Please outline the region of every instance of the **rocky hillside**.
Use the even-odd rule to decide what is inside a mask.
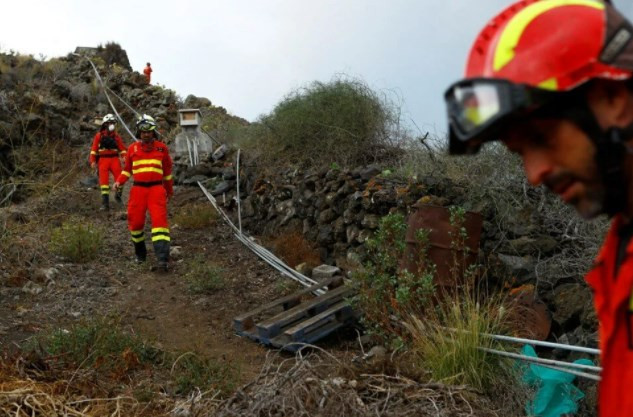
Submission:
[[[29,188],[21,186],[35,174],[54,174],[53,167],[48,166],[46,153],[34,158],[39,149],[47,147],[88,147],[98,127],[94,122],[112,110],[88,60],[74,54],[42,62],[28,55],[0,54],[0,201],[22,199]],[[178,109],[185,107],[201,108],[205,130],[221,130],[232,123],[245,124],[243,119],[229,115],[224,108],[213,105],[209,99],[189,96],[184,100],[173,91],[160,86],[148,85],[141,73],[130,70],[127,55],[117,44],[110,44],[103,48],[78,48],[81,52],[94,51],[90,55],[106,85],[110,90],[109,94],[124,122],[133,127],[135,116],[116,96],[120,97],[141,113],[146,113],[156,117],[162,134],[168,139],[173,137],[178,127]],[[120,132],[127,144],[133,141],[121,126]]]
[[[43,62],[24,55],[0,54],[0,236],[5,240],[0,248],[0,261],[11,265],[0,273],[2,295],[11,302],[0,304],[6,320],[0,322],[0,344],[22,341],[43,329],[125,309],[123,325],[157,338],[169,348],[192,350],[204,334],[203,356],[232,358],[253,377],[266,354],[262,348],[233,336],[231,317],[292,289],[274,272],[233,240],[230,231],[215,222],[198,228],[183,226],[194,208],[208,207],[196,184],[203,183],[235,219],[239,200],[244,229],[267,244],[296,238],[311,250],[310,259],[286,260],[307,275],[318,262],[333,265],[348,273],[366,262],[366,242],[375,235],[380,219],[391,212],[409,214],[413,204],[422,201],[448,207],[456,205],[481,213],[484,219],[480,261],[484,266],[486,283],[497,289],[533,285],[547,305],[553,321],[549,339],[595,347],[596,325],[589,289],[581,282],[604,223],[588,229],[554,203],[542,190],[529,188],[522,180],[500,178],[487,174],[487,183],[476,184],[473,176],[454,177],[450,160],[416,163],[430,166],[426,174],[404,175],[391,169],[393,161],[351,168],[330,164],[300,169],[289,166],[264,170],[249,161],[248,149],[243,154],[239,174],[235,148],[220,159],[210,157],[194,168],[181,160],[175,167],[176,196],[169,209],[174,216],[173,241],[179,248],[172,277],[164,281],[126,261],[130,251],[123,207],[112,216],[95,218],[97,201],[92,199],[93,192],[79,182],[87,176],[87,149],[97,128],[95,121],[112,110],[88,60],[73,54]],[[147,84],[141,74],[130,69],[125,51],[113,45],[89,51],[124,122],[132,126],[135,116],[115,95],[141,112],[156,116],[162,135],[169,144],[178,131],[178,108],[201,108],[204,128],[218,138],[232,127],[249,125],[203,97],[188,96],[185,100],[169,89]],[[79,216],[79,224],[94,223],[103,230],[116,229],[106,235],[108,246],[92,263],[81,265],[58,258],[47,245],[50,237],[41,223],[63,229],[66,218]],[[210,260],[228,271],[220,286],[223,290],[192,297],[183,279]],[[330,385],[330,376],[301,368],[297,373],[309,386],[317,376]],[[224,404],[228,415],[236,415],[230,407],[253,405],[239,390],[235,399]],[[454,406],[451,388],[440,384],[432,391]],[[345,358],[357,347],[355,334],[336,355]],[[356,380],[343,379],[351,399],[357,393]],[[158,384],[150,388],[176,397],[184,394]],[[359,375],[376,375],[388,372],[383,361],[378,372],[359,370]],[[502,162],[494,157],[482,172]],[[433,398],[419,407],[419,411],[436,404]],[[376,398],[375,392],[368,390],[361,398]],[[484,401],[482,414],[495,407]],[[112,259],[126,258],[112,269]],[[128,357],[139,372],[146,369]],[[266,380],[256,386],[277,386]],[[119,129],[127,144],[133,140]],[[97,393],[111,393],[109,385]],[[275,371],[275,378],[289,379]],[[471,408],[467,400],[459,408]],[[427,385],[415,387],[428,392]],[[401,149],[393,154],[406,155]]]

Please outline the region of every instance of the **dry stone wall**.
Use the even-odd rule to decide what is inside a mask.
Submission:
[[[271,176],[262,176],[253,169],[247,167],[241,170],[240,181],[242,225],[249,233],[257,236],[276,237],[297,231],[318,248],[322,261],[348,271],[357,267],[365,257],[365,241],[373,236],[382,217],[389,213],[398,212],[407,215],[412,205],[421,199],[427,203],[445,206],[457,205],[484,214],[480,261],[486,266],[488,280],[497,285],[537,284],[539,277],[538,265],[559,254],[570,243],[540,226],[537,215],[520,216],[508,223],[505,229],[501,230],[491,204],[481,203],[476,207],[464,197],[464,189],[445,178],[430,176],[413,181],[397,179],[378,166],[368,166],[352,170],[327,169],[303,171],[288,169]],[[579,276],[572,279],[551,279],[551,285],[538,284],[539,296],[546,301],[552,314],[553,330],[557,336],[574,343],[591,346],[596,344],[596,323],[589,290]],[[183,162],[176,171],[176,184],[193,185],[200,180],[236,219],[237,213],[235,158],[234,153],[219,161],[207,161],[195,167],[187,167]]]

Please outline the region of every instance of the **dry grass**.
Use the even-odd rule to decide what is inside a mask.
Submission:
[[[374,415],[387,416],[484,416],[489,417],[496,416],[513,417],[513,413],[497,413],[493,404],[467,386],[454,386],[438,383],[420,381],[398,373],[389,375],[351,367],[324,352],[320,354],[299,355],[295,358],[282,360],[271,354],[259,376],[221,404],[219,408],[206,416],[230,417],[237,416],[333,416],[362,417]]]
[[[211,205],[207,204],[198,203],[194,204],[189,204],[180,208],[173,218],[173,223],[187,229],[199,229],[210,226],[216,223],[218,215]]]
[[[321,260],[319,255],[314,246],[309,243],[301,233],[296,231],[282,234],[274,239],[270,242],[274,253],[290,266],[295,267],[302,263],[307,263],[309,267],[313,268],[321,264]]]

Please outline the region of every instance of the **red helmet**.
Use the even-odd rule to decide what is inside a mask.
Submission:
[[[506,8],[486,25],[476,39],[470,52],[465,73],[466,79],[452,85],[445,94],[449,112],[450,130],[450,152],[455,153],[476,152],[481,142],[495,139],[493,127],[520,111],[529,111],[541,106],[562,92],[570,91],[592,78],[601,78],[618,80],[630,78],[633,74],[633,26],[610,5],[594,0],[521,0]]]

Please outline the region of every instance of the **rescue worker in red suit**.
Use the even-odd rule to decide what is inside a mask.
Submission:
[[[153,70],[150,63],[148,61],[143,71],[145,77],[148,85],[149,83],[150,85],[151,78],[151,74],[153,71]]]
[[[159,268],[167,272],[168,268],[170,245],[170,233],[167,218],[167,201],[173,196],[172,162],[167,145],[157,140],[155,119],[148,115],[142,115],[137,122],[137,130],[136,135],[139,140],[129,147],[123,170],[114,185],[117,190],[132,176],[133,182],[128,203],[128,225],[135,250],[137,263],[146,261],[147,252],[145,242],[144,228],[146,213],[149,209],[151,221],[151,237]]]
[[[577,0],[520,0],[509,6],[490,21],[475,40],[468,59],[464,79],[451,85],[445,93],[449,123],[449,152],[453,154],[476,154],[483,142],[501,140],[508,149],[521,157],[528,181],[534,186],[545,185],[587,219],[603,213],[612,218],[611,227],[594,266],[585,279],[594,291],[594,302],[599,324],[602,373],[598,396],[598,416],[603,417],[633,417],[633,240],[633,93],[633,26],[609,4],[599,1]]]
[[[113,114],[108,114],[103,117],[100,131],[96,133],[91,148],[89,161],[92,168],[98,168],[99,181],[102,198],[102,203],[101,210],[109,210],[109,196],[110,192],[109,179],[110,172],[115,182],[121,172],[121,164],[118,157],[124,158],[127,151],[120,136],[116,132],[116,118]],[[121,189],[118,189],[115,194],[115,200],[120,203],[122,202],[121,195]]]

